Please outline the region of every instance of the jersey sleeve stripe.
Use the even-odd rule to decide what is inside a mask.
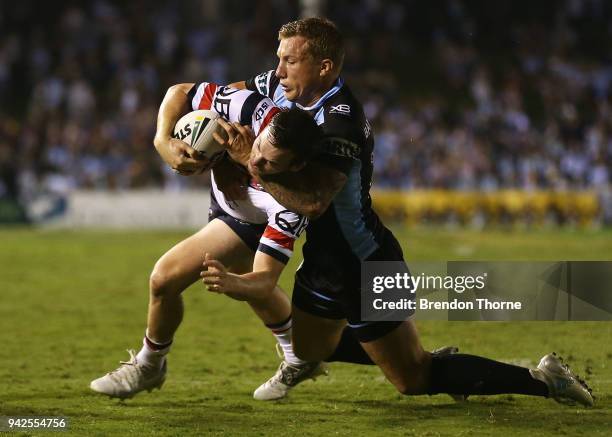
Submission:
[[[202,98],[199,103],[198,108],[199,109],[209,110],[211,108],[214,94],[217,88],[217,84],[208,83],[205,87]]]
[[[269,225],[268,225],[265,230],[262,237],[270,240],[283,247],[287,249],[292,250],[294,245],[295,237],[287,235],[280,231]]]
[[[263,121],[259,130],[259,132],[262,132],[267,126],[275,115],[281,111],[282,110],[277,107],[273,107],[268,113],[265,117]]]
[[[267,96],[274,100],[274,97],[279,84],[280,84],[280,80],[276,75],[274,71],[275,70],[271,70],[269,76],[268,75],[267,91]]]
[[[281,263],[285,264],[289,261],[291,254],[291,250],[287,255],[287,251],[283,251],[274,248],[268,245],[261,241],[259,245],[257,250],[266,254],[272,257]]]
[[[199,108],[200,102],[204,94],[205,87],[207,86],[207,82],[202,82],[204,83],[199,84],[191,102],[192,110],[196,110]]]
[[[192,86],[187,94],[187,98],[193,110],[194,97],[195,97],[198,88],[198,84],[193,84],[193,86]]]

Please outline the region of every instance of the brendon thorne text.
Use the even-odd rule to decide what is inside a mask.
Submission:
[[[388,301],[379,298],[373,300],[372,304],[374,310],[416,310],[417,308],[420,310],[472,310],[476,309],[481,310],[521,310],[523,304],[519,301],[492,301],[488,299],[478,298],[473,301],[464,301],[456,299],[445,301],[431,301],[425,298],[414,300],[403,298],[398,300]]]

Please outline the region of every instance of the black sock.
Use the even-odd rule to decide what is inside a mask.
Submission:
[[[351,363],[369,365],[373,365],[374,363],[365,351],[349,326],[346,326],[343,331],[341,339],[336,349],[329,358],[324,361],[329,362],[334,362],[334,361]]]
[[[547,385],[543,382],[533,378],[527,368],[503,363],[477,356],[462,354],[455,354],[446,356],[432,356],[429,394],[445,393],[471,395],[484,395],[508,393],[521,394],[547,397],[549,393]]]

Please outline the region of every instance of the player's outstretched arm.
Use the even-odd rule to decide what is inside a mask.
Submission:
[[[297,172],[288,172],[270,175],[254,175],[266,191],[274,197],[281,205],[294,212],[312,219],[318,218],[326,211],[334,197],[342,188],[347,180],[347,176],[340,171],[316,162],[311,162]]]
[[[227,269],[220,261],[212,259],[209,254],[206,254],[202,272],[200,274],[202,281],[209,291],[219,293],[225,294],[237,300],[249,301],[263,298],[272,292],[277,283],[285,264],[262,252],[257,251],[255,257],[252,272],[240,275],[229,272]]]
[[[191,110],[189,102],[188,94],[194,85],[193,83],[184,83],[171,86],[168,90],[160,106],[157,121],[157,128],[154,143],[156,149],[164,161],[171,167],[179,173],[183,175],[188,175],[201,172],[209,164],[208,159],[204,158],[186,143],[178,139],[172,138],[173,129],[179,118]]]

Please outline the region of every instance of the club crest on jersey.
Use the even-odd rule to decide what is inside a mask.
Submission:
[[[268,93],[268,78],[270,73],[266,72],[259,75],[255,77],[256,86],[258,89],[259,93],[263,95],[267,95]]]
[[[346,104],[337,104],[339,105],[332,106],[329,112],[330,114],[335,113],[343,115],[350,115],[350,106]]]

